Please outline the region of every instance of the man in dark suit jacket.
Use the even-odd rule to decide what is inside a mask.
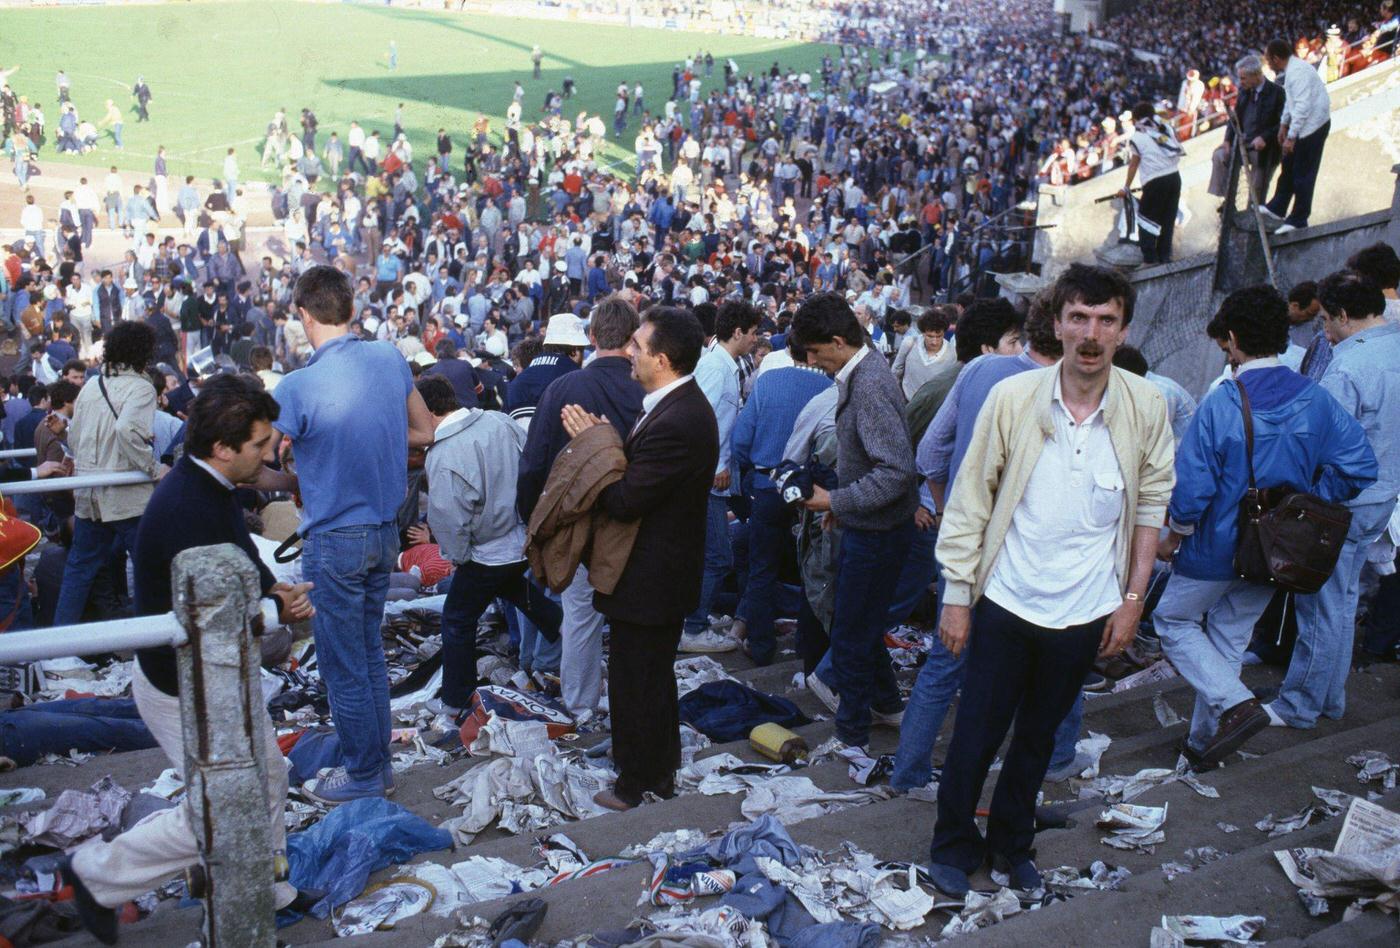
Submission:
[[[677,308],[659,307],[648,312],[628,347],[634,375],[645,391],[641,416],[624,443],[628,467],[623,477],[600,493],[596,507],[618,521],[640,521],[636,539],[623,574],[611,594],[594,593],[595,608],[608,618],[611,630],[609,687],[614,759],[619,775],[614,788],[594,797],[599,804],[619,811],[636,807],[648,790],[666,798],[674,793],[674,773],[680,762],[678,699],[673,667],[684,618],[698,606],[702,574],[707,503],[719,452],[717,424],[710,404],[691,376],[704,344],[703,329],[691,313]],[[608,422],[571,403],[560,412],[564,427],[571,439],[590,426]]]
[[[1264,77],[1262,59],[1251,53],[1236,63],[1239,91],[1235,106],[1236,115],[1243,133],[1244,149],[1250,160],[1249,181],[1257,201],[1262,202],[1267,195],[1270,181],[1281,160],[1278,133],[1285,96],[1282,87]],[[1225,141],[1213,157],[1213,166],[1209,194],[1225,196],[1231,152],[1234,147],[1234,128],[1232,123],[1226,127]]]

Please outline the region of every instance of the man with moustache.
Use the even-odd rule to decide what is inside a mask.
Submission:
[[[1065,357],[1053,366],[1019,374],[996,385],[978,416],[971,442],[947,505],[936,549],[946,580],[939,638],[954,656],[967,649],[966,681],[939,788],[939,813],[931,849],[930,876],[940,890],[959,899],[969,891],[968,875],[991,856],[994,882],[1028,892],[1042,887],[1032,856],[1035,801],[1052,753],[1056,728],[1068,713],[1094,660],[1123,653],[1138,629],[1160,530],[1173,485],[1173,437],[1165,401],[1155,384],[1112,367],[1113,352],[1125,341],[1133,310],[1134,290],[1116,270],[1075,264],[1055,284],[1049,303]],[[988,770],[1014,719],[1015,729],[991,804],[985,840],[974,820]]]

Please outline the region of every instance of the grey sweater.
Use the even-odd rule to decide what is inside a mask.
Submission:
[[[838,446],[837,471],[840,487],[831,492],[831,507],[843,528],[863,530],[889,530],[911,520],[919,504],[913,450],[903,412],[904,401],[899,385],[881,354],[870,350],[839,388],[836,416]]]

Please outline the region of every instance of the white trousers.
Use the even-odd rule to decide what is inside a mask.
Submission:
[[[175,807],[153,813],[107,843],[96,837],[73,852],[72,867],[99,904],[113,909],[154,889],[198,861],[198,846],[187,801]],[[165,694],[149,682],[137,663],[133,664],[132,694],[140,715],[176,770],[183,772],[184,760],[182,725],[179,699]],[[277,745],[274,728],[268,726],[264,755],[269,784],[269,808],[272,826],[274,851],[285,849],[284,812],[288,786],[286,762]],[[285,905],[295,893],[289,884],[278,883],[277,905]]]
[[[602,662],[604,617],[593,608],[593,590],[585,567],[580,564],[571,583],[563,592],[561,598],[563,621],[561,629],[562,645],[560,669],[562,699],[569,712],[575,716],[598,708],[602,696],[603,666]]]

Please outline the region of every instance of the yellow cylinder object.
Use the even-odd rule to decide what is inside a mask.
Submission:
[[[749,737],[750,745],[755,751],[772,760],[791,765],[805,760],[809,749],[803,737],[775,723],[762,723],[751,730]]]

